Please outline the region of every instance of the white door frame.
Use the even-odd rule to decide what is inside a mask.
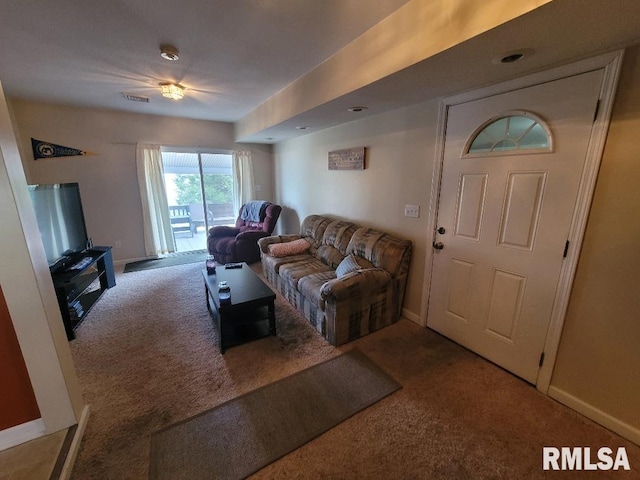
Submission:
[[[615,93],[623,58],[623,49],[513,80],[489,87],[444,98],[440,102],[435,150],[427,227],[427,238],[433,241],[436,227],[444,154],[446,128],[449,108],[455,105],[587,72],[604,68],[604,74],[599,107],[592,130],[568,239],[571,245],[563,262],[544,348],[545,358],[536,383],[536,388],[546,394],[550,385],[573,282],[576,270],[594,191],[609,126]],[[420,317],[421,324],[426,327],[433,265],[433,250],[429,249],[426,255]]]

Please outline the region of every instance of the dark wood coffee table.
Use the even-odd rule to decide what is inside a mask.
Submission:
[[[275,312],[275,302],[276,295],[258,276],[246,263],[242,263],[242,268],[227,269],[223,266],[217,266],[215,275],[207,275],[206,269],[201,270],[204,279],[207,307],[218,324],[220,353],[224,353],[227,348],[270,335],[276,335]],[[219,281],[227,281],[231,291],[230,301],[220,302],[218,294],[218,285]]]

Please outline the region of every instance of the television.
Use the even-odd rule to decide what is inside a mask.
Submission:
[[[42,239],[48,264],[52,271],[72,260],[74,256],[88,248],[90,243],[87,233],[78,183],[59,183],[61,184],[35,185],[29,185],[28,187]]]

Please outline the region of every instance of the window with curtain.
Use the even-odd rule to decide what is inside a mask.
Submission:
[[[236,217],[234,202],[234,183],[232,157],[232,153],[213,153],[194,150],[189,151],[184,149],[176,150],[164,147],[162,153],[167,200],[172,221],[177,252],[200,250],[206,249],[206,240],[208,229],[215,225],[234,225]]]
[[[143,212],[146,252],[148,256],[157,256],[179,252],[206,250],[207,232],[212,225],[234,225],[240,206],[254,198],[254,184],[251,151],[229,151],[166,147],[138,144],[136,157]]]

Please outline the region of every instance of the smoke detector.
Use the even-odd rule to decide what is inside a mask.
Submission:
[[[161,53],[161,57],[167,60],[174,61],[178,60],[179,58],[179,52],[177,48],[171,45],[166,44],[168,45],[161,45],[160,49]]]

